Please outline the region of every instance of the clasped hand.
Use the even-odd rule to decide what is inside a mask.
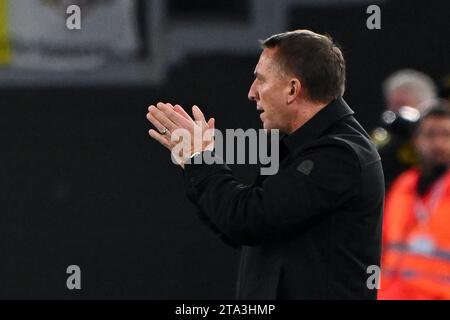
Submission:
[[[149,135],[164,146],[171,151],[173,159],[183,168],[186,161],[195,153],[214,149],[214,136],[215,122],[214,117],[206,121],[203,113],[198,106],[193,106],[192,110],[193,118],[178,104],[174,105],[160,102],[155,105],[151,105],[148,109],[147,118],[157,130],[153,129],[149,130]]]

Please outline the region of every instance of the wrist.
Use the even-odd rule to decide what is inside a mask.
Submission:
[[[194,152],[188,157],[183,160],[181,164],[184,169],[185,164],[190,164],[194,163],[193,159],[198,156],[200,156],[202,152],[198,151]]]
[[[188,159],[186,160],[191,160],[192,159],[198,155],[200,155],[202,152],[197,151],[197,152],[192,153]]]

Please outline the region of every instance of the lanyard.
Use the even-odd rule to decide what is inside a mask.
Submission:
[[[445,179],[447,176],[447,174],[444,174],[432,188],[430,194],[429,200],[427,206],[420,195],[416,195],[415,203],[414,208],[416,218],[418,222],[423,223],[428,222],[433,211],[441,201],[444,194],[445,189]]]

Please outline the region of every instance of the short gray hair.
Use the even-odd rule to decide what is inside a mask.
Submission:
[[[433,80],[426,74],[416,70],[410,69],[403,69],[395,72],[386,79],[383,84],[383,93],[385,98],[391,93],[396,90],[401,88],[402,89],[412,90],[416,92],[418,96],[420,101],[417,103],[422,104],[437,98],[437,88]]]

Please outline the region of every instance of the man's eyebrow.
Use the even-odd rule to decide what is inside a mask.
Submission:
[[[264,79],[264,77],[259,73],[255,70],[254,73],[255,77],[259,79]]]

